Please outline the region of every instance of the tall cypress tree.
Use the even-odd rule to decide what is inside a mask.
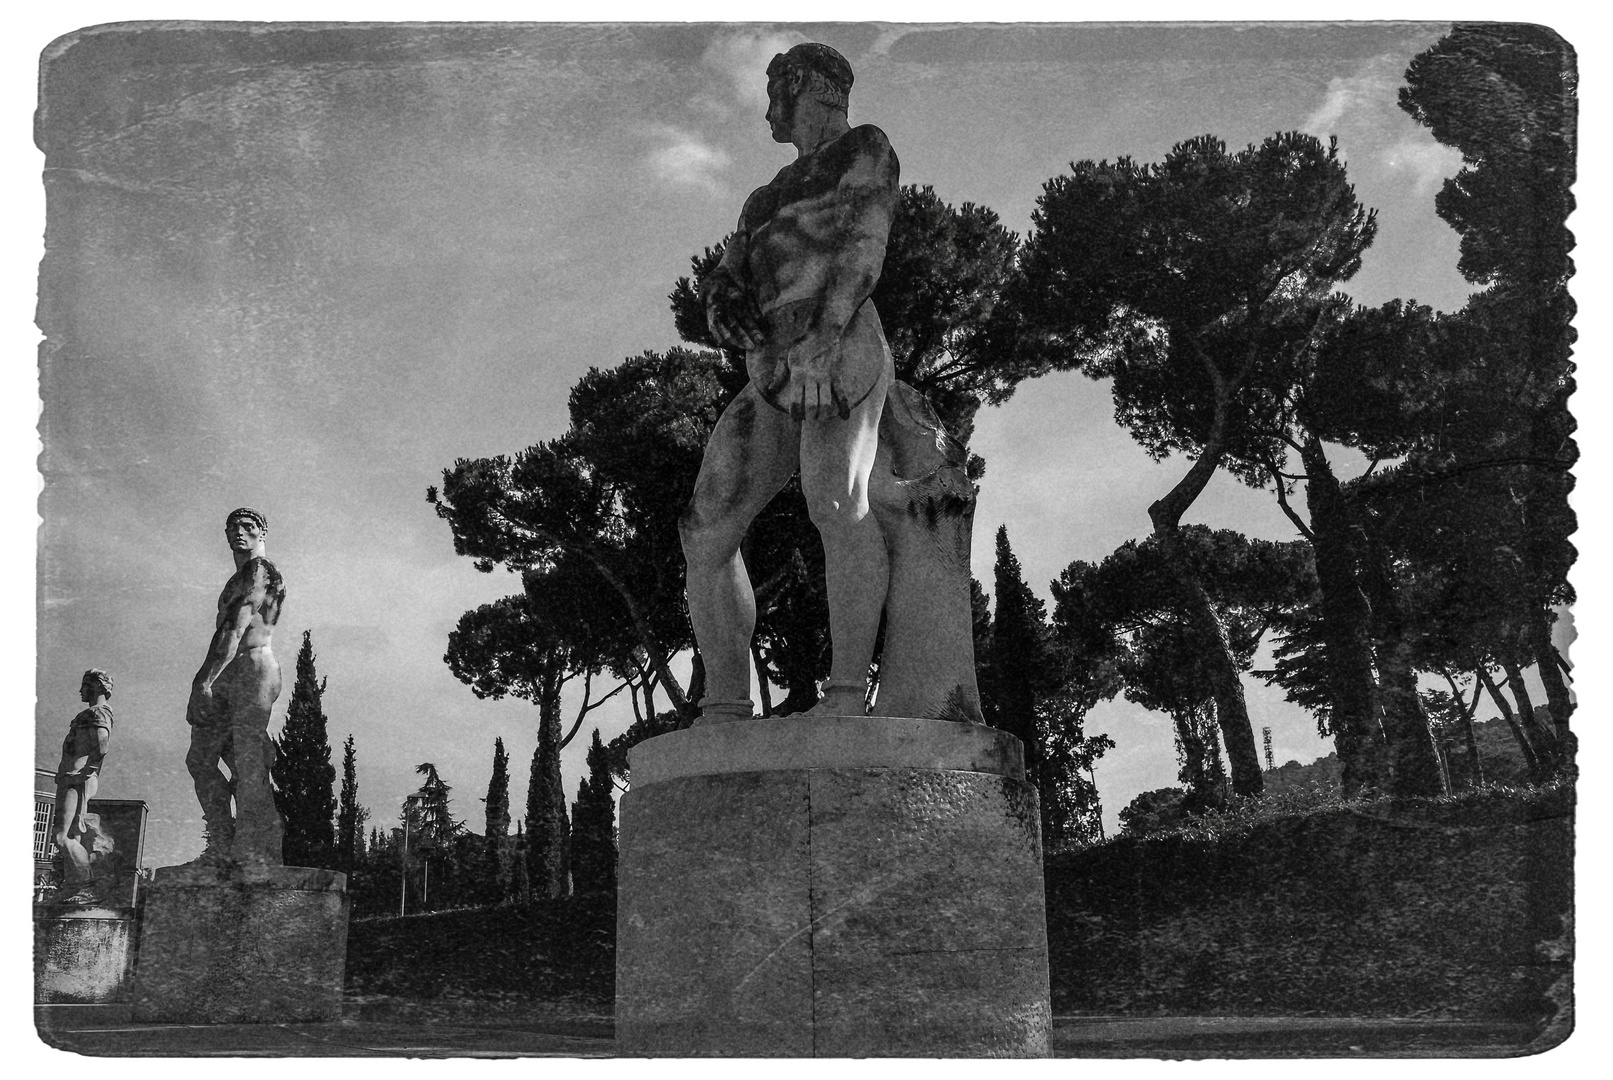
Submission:
[[[1042,750],[1036,731],[1037,694],[1048,687],[1050,679],[1045,605],[1026,585],[1019,562],[1011,548],[1004,525],[996,533],[995,612],[991,625],[982,697],[987,723],[1013,734],[1023,744],[1027,774],[1035,784],[1040,781]]]
[[[580,781],[577,799],[572,808],[572,869],[575,889],[578,893],[614,891],[616,885],[615,807],[612,795],[613,784],[608,754],[596,728],[587,758],[590,776]]]
[[[342,781],[338,804],[336,836],[337,868],[350,875],[364,853],[364,825],[370,814],[358,803],[354,737],[350,734],[345,740],[342,770]]]
[[[558,680],[554,680],[552,702],[547,694],[541,702],[538,741],[530,769],[525,821],[527,871],[534,894],[540,897],[565,896],[569,890],[569,826],[561,777],[558,705],[559,691]]]
[[[486,902],[497,902],[505,898],[509,891],[508,829],[510,824],[508,758],[500,736],[495,741],[492,772],[485,801],[486,816],[481,891]]]
[[[333,822],[337,807],[326,718],[320,704],[326,681],[317,678],[310,632],[305,630],[296,663],[296,678],[284,728],[274,743],[274,759],[270,771],[275,784],[274,798],[285,823],[282,856],[286,865],[335,868],[336,855]]]

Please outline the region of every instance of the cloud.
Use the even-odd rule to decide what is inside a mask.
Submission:
[[[1395,102],[1403,71],[1403,59],[1389,54],[1369,59],[1355,75],[1330,79],[1327,93],[1322,103],[1304,123],[1303,130],[1322,137],[1377,119],[1375,115],[1386,109],[1398,111]]]
[[[1457,149],[1434,142],[1425,132],[1420,137],[1416,135],[1406,137],[1377,151],[1374,156],[1386,171],[1408,178],[1416,195],[1425,196],[1438,189],[1446,178],[1454,175],[1462,167],[1462,157]]]
[[[747,31],[722,32],[714,37],[701,58],[702,66],[719,74],[726,80],[735,99],[743,105],[765,110],[767,102],[765,70],[772,57],[807,39],[798,33],[778,31]]]
[[[963,27],[973,27],[972,23],[938,23],[929,25],[891,24],[883,26],[872,45],[867,49],[869,56],[888,56],[892,47],[903,38],[909,35],[950,31]]]
[[[1435,142],[1430,133],[1398,107],[1398,92],[1403,80],[1404,59],[1394,54],[1370,58],[1351,76],[1332,79],[1322,102],[1304,122],[1303,130],[1323,138],[1337,134],[1342,157],[1392,178],[1402,187],[1410,187],[1417,196],[1425,196],[1461,167],[1460,152]]]
[[[648,162],[653,173],[660,181],[677,186],[696,188],[712,194],[720,194],[725,190],[720,174],[728,169],[731,162],[728,154],[703,142],[698,136],[670,127],[658,127],[655,136],[663,144],[649,153]]]

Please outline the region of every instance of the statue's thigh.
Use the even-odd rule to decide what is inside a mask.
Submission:
[[[214,717],[215,722],[195,725],[191,726],[190,755],[194,759],[211,763],[225,758],[229,752],[231,732],[227,722],[220,722]]]
[[[888,373],[882,375],[872,390],[844,420],[837,418],[803,422],[799,451],[803,491],[810,506],[826,500],[839,501],[851,496],[860,506],[866,495],[866,489],[878,447],[878,430],[890,378]]]
[[[690,505],[691,522],[698,526],[738,520],[741,531],[786,483],[797,468],[800,424],[763,402],[754,384],[749,384],[725,410],[708,441]]]

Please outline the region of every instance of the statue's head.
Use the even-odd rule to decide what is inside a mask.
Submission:
[[[250,507],[241,507],[232,511],[226,518],[225,527],[226,540],[232,551],[251,551],[257,549],[267,534],[268,529],[266,515]]]
[[[840,53],[829,46],[817,43],[802,43],[773,58],[767,69],[769,108],[765,117],[772,126],[774,140],[782,142],[789,141],[788,133],[798,100],[804,94],[830,110],[846,111],[854,77],[850,65]]]
[[[113,685],[113,680],[110,674],[104,670],[92,668],[86,671],[81,682],[81,695],[85,701],[89,700],[94,696],[111,697]]]

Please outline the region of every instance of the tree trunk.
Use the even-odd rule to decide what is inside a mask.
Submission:
[[[1231,401],[1236,388],[1236,379],[1228,380],[1189,332],[1185,337],[1203,361],[1214,386],[1212,426],[1198,458],[1183,479],[1147,509],[1155,533],[1181,587],[1187,615],[1208,660],[1216,715],[1232,772],[1232,786],[1235,793],[1250,796],[1260,795],[1264,786],[1256,744],[1237,666],[1232,656],[1225,628],[1210,602],[1204,586],[1177,542],[1180,519],[1212,478],[1225,453]]]
[[[1494,682],[1485,668],[1481,665],[1477,672],[1479,679],[1494,701],[1511,730],[1525,760],[1526,768],[1531,778],[1538,781],[1544,776],[1540,761],[1528,736],[1516,718],[1511,706]]]
[[[1473,722],[1482,690],[1482,683],[1475,678],[1472,702],[1463,705],[1461,690],[1450,673],[1442,669],[1441,673],[1446,679],[1451,688],[1453,699],[1460,709],[1465,751],[1472,779],[1469,786],[1474,787],[1482,786],[1484,782],[1482,760],[1477,747]]]
[[[1301,451],[1307,477],[1306,496],[1311,522],[1311,542],[1321,596],[1320,613],[1325,650],[1327,688],[1332,701],[1332,728],[1342,768],[1341,786],[1345,795],[1386,787],[1386,772],[1369,633],[1371,610],[1357,577],[1357,556],[1347,503],[1318,439],[1310,437]]]
[[[1558,745],[1566,756],[1571,756],[1572,738],[1568,722],[1575,708],[1560,666],[1561,659],[1551,640],[1551,621],[1544,612],[1532,622],[1528,630],[1532,654],[1545,690]]]
[[[1537,716],[1519,664],[1511,659],[1502,659],[1501,666],[1506,675],[1507,686],[1516,703],[1520,723],[1529,734],[1544,776],[1548,776],[1559,769],[1561,761],[1554,730]]]
[[[1452,791],[1452,787],[1448,757],[1448,750],[1444,739],[1436,736],[1434,743],[1436,758],[1442,784],[1443,793],[1448,794]]]
[[[540,712],[538,740],[529,780],[527,842],[528,874],[536,895],[552,898],[565,895],[569,890],[569,832],[559,754],[560,692],[563,679],[545,676],[539,703]]]
[[[1189,616],[1196,628],[1199,639],[1208,652],[1216,717],[1230,766],[1232,789],[1237,795],[1256,796],[1262,793],[1264,784],[1257,744],[1248,712],[1240,673],[1233,658],[1225,628],[1199,578],[1189,569],[1178,569],[1181,580],[1188,592]],[[1186,560],[1177,554],[1175,560],[1179,568],[1186,568]]]
[[[1443,792],[1438,757],[1429,723],[1417,694],[1417,676],[1406,632],[1406,623],[1384,551],[1369,535],[1361,563],[1362,580],[1372,608],[1378,672],[1379,702],[1388,758],[1390,789],[1396,796],[1432,796]]]
[[[699,696],[692,692],[686,695],[682,686],[671,673],[668,654],[655,634],[634,595],[601,555],[588,545],[568,544],[551,537],[555,542],[587,559],[621,598],[637,634],[651,670],[663,684],[675,710],[680,714],[692,718]]]

